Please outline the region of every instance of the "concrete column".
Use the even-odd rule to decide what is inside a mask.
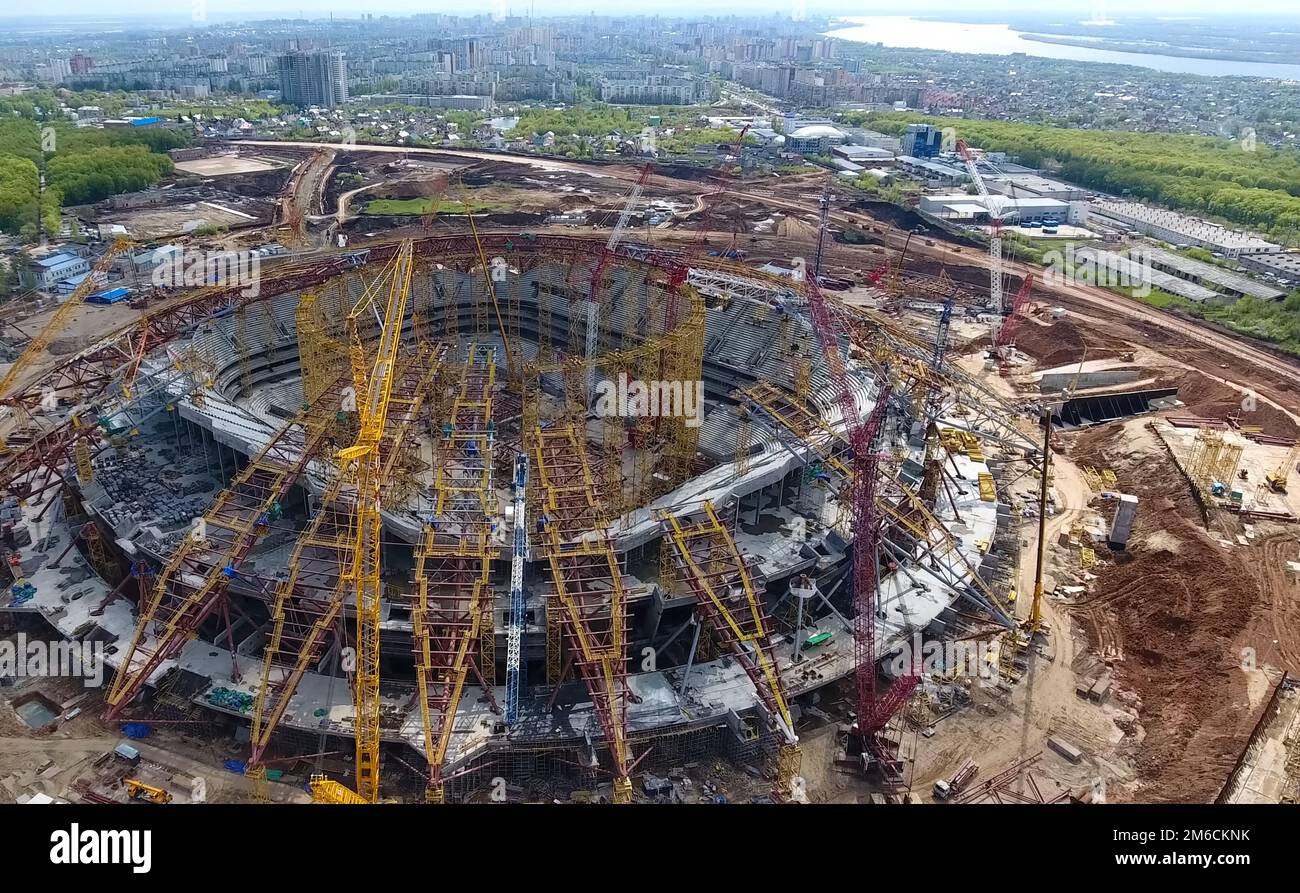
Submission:
[[[678,692],[679,697],[683,696],[687,688],[697,650],[701,625],[697,617],[695,618],[692,642],[686,666]]]

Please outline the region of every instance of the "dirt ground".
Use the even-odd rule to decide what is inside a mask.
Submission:
[[[1069,613],[1094,649],[1114,667],[1118,689],[1130,691],[1145,737],[1135,756],[1139,780],[1130,793],[1141,802],[1207,802],[1215,797],[1257,718],[1256,713],[1271,687],[1267,677],[1282,668],[1296,672],[1300,629],[1288,628],[1300,610],[1300,589],[1284,561],[1300,556],[1300,538],[1292,528],[1257,526],[1247,546],[1221,544],[1226,535],[1206,532],[1187,483],[1143,419],[1134,419],[1063,437],[1074,460],[1114,470],[1124,491],[1136,494],[1141,502],[1128,550],[1116,556],[1099,549],[1100,563],[1091,571],[1097,579]],[[1238,529],[1234,519],[1220,518],[1232,542]]]
[[[1209,802],[1217,795],[1281,669],[1299,670],[1300,585],[1288,562],[1300,559],[1300,530],[1275,524],[1246,528],[1230,515],[1220,514],[1207,532],[1188,484],[1145,419],[1137,418],[1059,436],[1067,455],[1056,465],[1058,499],[1064,469],[1081,465],[1114,470],[1120,490],[1139,496],[1140,508],[1128,550],[1118,556],[1096,545],[1099,563],[1087,573],[1075,568],[1060,581],[1084,586],[1082,597],[1052,603],[1059,610],[1058,645],[1075,640],[1083,654],[1112,667],[1116,681],[1115,702],[1133,709],[1136,722],[1118,716],[1114,725],[1124,733],[1112,754],[1131,761],[1132,775],[1110,787],[1110,798],[1146,802]],[[1036,359],[1035,369],[1132,352],[1138,364],[1153,373],[1158,387],[1176,387],[1183,407],[1170,414],[1237,419],[1281,438],[1300,434],[1284,388],[1274,393],[1281,406],[1266,397],[1244,402],[1248,388],[1217,363],[1209,364],[1193,349],[1172,348],[1159,340],[1122,337],[1138,333],[1124,323],[1104,323],[1072,313],[1057,322],[1026,321],[1017,332],[1016,348]],[[1084,486],[1083,497],[1108,525],[1112,510]]]
[[[275,165],[269,162],[250,157],[234,156],[216,156],[212,157],[174,163],[177,171],[204,176],[217,176],[258,172],[272,169]]]
[[[1178,387],[1178,400],[1187,405],[1184,414],[1207,418],[1225,418],[1236,415],[1243,424],[1260,426],[1267,434],[1279,437],[1295,438],[1300,432],[1300,427],[1290,413],[1263,401],[1248,401],[1243,408],[1244,397],[1242,392],[1205,373],[1193,370],[1186,370],[1179,373],[1163,376],[1158,383],[1158,387]]]
[[[0,802],[14,802],[18,796],[42,793],[72,802],[86,802],[96,797],[127,803],[121,779],[129,776],[170,791],[176,803],[193,802],[194,779],[202,777],[206,803],[243,803],[251,800],[251,787],[246,777],[224,770],[223,761],[246,757],[246,746],[237,745],[232,737],[207,734],[206,727],[154,723],[147,739],[130,741],[142,754],[141,762],[132,768],[116,757],[104,757],[124,738],[119,724],[103,722],[102,690],[84,690],[79,679],[47,677],[18,680],[16,685],[0,689]],[[12,704],[36,693],[58,705],[86,692],[91,696],[78,704],[81,713],[38,731],[28,727],[16,713]],[[310,802],[310,796],[296,786],[272,782],[268,786],[271,798],[278,802]]]

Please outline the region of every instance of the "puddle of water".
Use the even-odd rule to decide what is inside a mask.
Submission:
[[[41,729],[57,720],[57,714],[50,709],[45,703],[37,699],[32,699],[23,704],[15,705],[15,710],[19,717],[28,725],[34,729]]]

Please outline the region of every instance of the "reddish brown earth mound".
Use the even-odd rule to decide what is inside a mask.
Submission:
[[[1099,577],[1087,602],[1074,613],[1095,648],[1123,654],[1114,666],[1122,687],[1135,691],[1142,701],[1139,718],[1147,733],[1136,758],[1143,786],[1136,797],[1144,802],[1211,802],[1219,791],[1256,719],[1247,702],[1247,674],[1240,669],[1240,644],[1244,633],[1269,601],[1253,572],[1250,549],[1225,550],[1205,532],[1186,482],[1167,456],[1125,442],[1120,425],[1086,431],[1076,439],[1072,451],[1076,460],[1114,469],[1124,490],[1138,495],[1140,506],[1129,550],[1119,561],[1107,560],[1095,569]],[[1160,546],[1147,545],[1147,538],[1154,534]]]

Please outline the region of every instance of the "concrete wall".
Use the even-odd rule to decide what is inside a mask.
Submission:
[[[1044,373],[1040,379],[1040,392],[1061,391],[1074,385],[1077,374],[1077,389],[1095,388],[1128,383],[1137,380],[1141,373],[1137,370],[1118,369],[1114,370],[1085,371],[1081,373],[1069,372],[1056,372]]]

